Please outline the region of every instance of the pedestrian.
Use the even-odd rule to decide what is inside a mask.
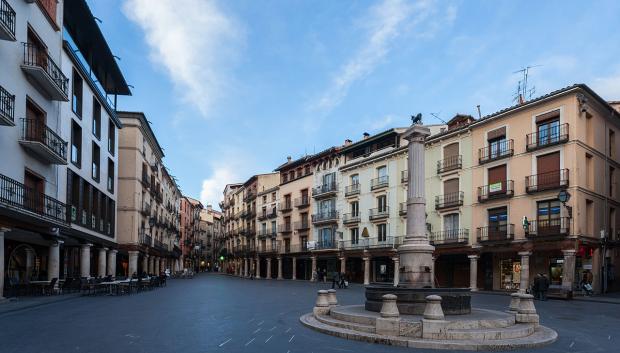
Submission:
[[[542,302],[547,300],[547,294],[549,287],[550,283],[548,278],[545,274],[541,274],[540,285],[539,283],[540,288],[539,288]]]
[[[593,295],[593,289],[591,285],[588,280],[589,280],[588,276],[588,272],[584,272],[583,275],[582,279],[580,283],[581,288],[585,293],[586,295],[591,296]]]
[[[540,274],[537,274],[534,279],[534,282],[532,288],[532,293],[537,301],[538,300],[540,299],[540,286],[541,278]]]
[[[336,271],[334,271],[332,275],[332,284],[331,288],[334,289],[335,289],[336,284],[340,289],[340,276],[338,272]]]
[[[325,267],[323,270],[322,276],[323,274],[323,282],[326,283],[327,281],[327,271]]]
[[[346,281],[345,274],[343,271],[341,274],[340,272],[340,279],[339,288],[345,288],[345,290],[348,286],[348,282]]]

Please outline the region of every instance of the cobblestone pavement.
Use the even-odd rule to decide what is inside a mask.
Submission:
[[[311,311],[317,289],[328,288],[328,284],[299,281],[250,280],[215,274],[202,274],[191,280],[171,280],[167,287],[131,296],[113,297],[82,297],[11,311],[0,312],[0,353],[85,352],[129,352],[133,353],[182,352],[283,352],[410,352],[415,350],[346,340],[318,333],[304,327],[298,321],[300,315]],[[617,352],[620,336],[620,305],[594,302],[550,300],[546,302],[536,302],[543,324],[558,331],[559,341],[536,352]],[[476,294],[473,298],[474,306],[504,311],[510,301],[507,296]],[[362,304],[364,296],[363,287],[355,285],[348,289],[337,291],[341,304]]]

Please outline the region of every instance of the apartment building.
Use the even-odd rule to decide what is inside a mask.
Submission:
[[[238,245],[235,239],[239,224],[238,225],[237,206],[235,196],[238,190],[242,187],[242,183],[236,183],[234,184],[227,184],[223,192],[223,201],[220,202],[220,208],[223,214],[223,233],[218,242],[217,241],[218,251],[220,258],[222,271],[226,271],[228,273],[233,273],[239,270],[239,268],[232,268],[236,264],[232,261],[232,257]]]
[[[0,173],[0,297],[3,291],[5,278],[9,278],[9,285],[18,285],[39,279],[59,282],[67,278],[116,275],[116,218],[117,132],[122,126],[115,112],[115,105],[107,100],[108,96],[129,95],[130,91],[114,58],[85,1],[13,1],[1,0],[0,5],[0,55],[3,65],[0,81],[0,152],[1,157]]]
[[[200,246],[199,260],[199,267],[201,271],[210,271],[214,268],[217,261],[218,254],[215,252],[214,248],[216,240],[221,237],[220,233],[222,232],[222,213],[213,209],[210,204],[200,211],[200,230],[198,242]]]
[[[280,243],[277,239],[277,218],[276,208],[278,197],[277,191],[279,187],[279,173],[273,173],[259,174],[251,177],[244,185],[244,201],[246,209],[246,236],[249,240],[250,249],[246,249],[246,251],[251,250],[255,247],[256,254],[256,258],[258,265],[256,275],[258,277],[273,278],[277,276],[282,260],[279,256],[280,248]],[[246,252],[246,256],[253,254]],[[245,263],[243,269],[245,272]]]
[[[200,201],[186,196],[182,196],[180,204],[180,240],[182,256],[181,258],[181,262],[185,268],[197,271],[199,270],[199,255],[202,249],[199,242],[200,232],[200,215],[204,207]]]

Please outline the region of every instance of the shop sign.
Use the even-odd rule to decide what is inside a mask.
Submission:
[[[496,182],[498,183],[490,184],[489,187],[489,193],[498,192],[502,191],[502,182]]]

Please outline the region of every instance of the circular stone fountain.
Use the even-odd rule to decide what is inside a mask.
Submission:
[[[367,311],[380,312],[382,305],[383,295],[388,294],[393,294],[397,296],[397,306],[400,313],[410,315],[422,315],[424,311],[426,303],[426,297],[429,295],[438,295],[442,297],[441,305],[445,315],[462,315],[471,313],[471,297],[469,288],[410,288],[402,286],[374,285],[366,286],[365,297],[366,295],[365,308]]]

